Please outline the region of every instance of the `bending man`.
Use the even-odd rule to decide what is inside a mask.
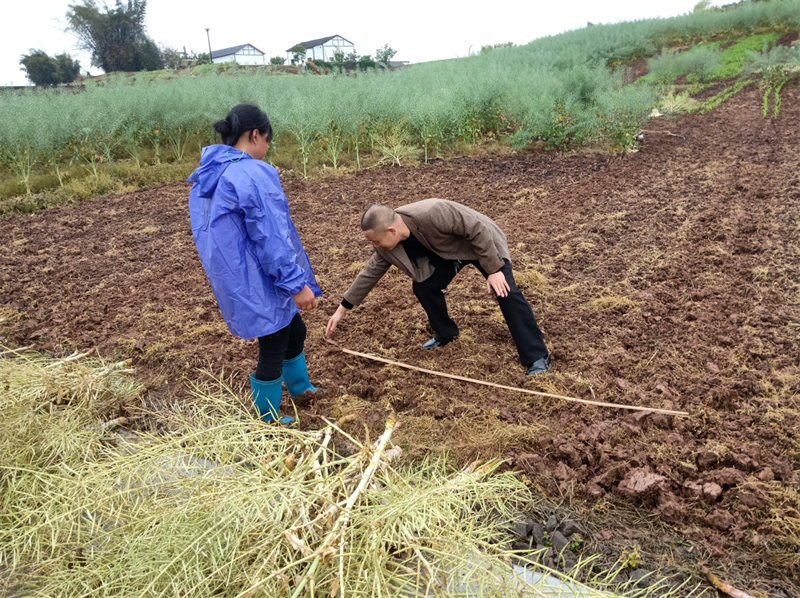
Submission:
[[[413,291],[427,315],[435,336],[423,345],[424,350],[445,346],[459,336],[458,326],[449,316],[443,291],[462,268],[468,265],[474,265],[487,280],[487,291],[495,295],[517,348],[520,360],[529,375],[545,373],[550,369],[551,360],[530,305],[516,285],[513,276],[507,239],[495,222],[486,216],[452,201],[437,199],[426,199],[394,210],[384,205],[373,205],[364,212],[361,222],[362,235],[375,246],[375,253],[346,292],[342,302],[328,322],[326,337],[334,332],[347,310],[359,305],[389,268],[394,265],[411,278]]]

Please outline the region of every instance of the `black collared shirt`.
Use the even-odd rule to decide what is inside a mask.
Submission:
[[[427,257],[432,262],[443,259],[442,258],[425,247],[419,239],[418,239],[412,232],[409,237],[401,243],[407,255],[416,266],[418,261],[421,257]]]

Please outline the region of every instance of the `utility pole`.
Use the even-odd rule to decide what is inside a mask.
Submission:
[[[209,52],[209,61],[210,59],[213,64],[213,60],[211,60],[211,53],[212,53],[210,41],[210,34],[209,32],[210,28],[205,28],[205,29],[207,33],[208,42]]]

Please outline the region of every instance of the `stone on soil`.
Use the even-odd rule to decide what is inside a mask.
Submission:
[[[531,527],[531,535],[538,546],[543,546],[545,541],[544,536],[544,528],[541,524],[537,523],[533,523]]]
[[[577,563],[577,559],[573,554],[567,553],[564,557],[564,572],[568,572],[574,568]]]
[[[728,512],[721,509],[715,509],[713,512],[706,516],[705,520],[707,524],[719,530],[726,531],[735,525],[735,518]]]
[[[602,497],[606,492],[597,484],[593,482],[589,482],[586,486],[586,490],[589,497],[596,500]]]
[[[527,517],[523,514],[525,513],[517,512],[514,515],[514,519],[512,531],[517,538],[522,539],[527,538]]]
[[[766,496],[759,492],[743,492],[739,497],[740,503],[750,508],[762,508],[769,502]]]
[[[535,521],[534,520],[530,518],[526,518],[526,536],[530,537],[532,533],[533,526],[535,525]]]
[[[763,482],[769,482],[774,480],[774,473],[771,468],[767,467],[762,470],[758,475],[758,479]]]
[[[777,460],[773,463],[772,470],[777,477],[786,483],[795,484],[798,482],[798,474],[793,469],[788,460]]]
[[[555,553],[559,554],[569,545],[569,541],[561,532],[555,531],[550,534],[550,539]]]
[[[712,472],[712,474],[708,477],[713,481],[724,487],[730,487],[737,486],[744,483],[746,479],[746,477],[744,473],[734,468],[724,468],[720,470]]]
[[[605,488],[609,488],[616,482],[623,477],[626,468],[622,465],[616,465],[611,467],[594,479],[592,483]]]
[[[652,572],[646,569],[639,568],[635,570],[630,573],[630,580],[640,587],[647,587],[651,586],[654,582],[654,576]]]
[[[718,455],[707,451],[701,453],[697,456],[696,461],[698,467],[701,471],[706,470],[711,468],[718,463],[719,459]]]
[[[583,537],[586,537],[587,535],[586,529],[578,522],[571,520],[566,520],[562,522],[558,529],[565,537],[569,538],[575,534],[579,534]]]
[[[558,522],[555,515],[551,515],[547,520],[544,526],[546,531],[551,534],[558,526]]]
[[[667,521],[677,523],[686,519],[687,515],[690,511],[684,502],[682,501],[672,493],[668,491],[660,493],[659,500],[659,505],[656,511]]]
[[[667,479],[665,477],[642,469],[635,469],[628,473],[616,489],[619,495],[626,498],[638,498],[648,494],[653,493],[659,490],[659,485]]]
[[[697,497],[701,497],[713,502],[722,494],[722,487],[716,483],[710,482],[704,483],[689,481],[687,480],[682,486],[691,494]]]
[[[512,543],[512,549],[516,551],[530,550],[531,546],[530,545],[527,541],[519,540]]]
[[[518,463],[526,473],[533,474],[538,473],[544,470],[545,466],[543,458],[539,455],[535,453],[526,453],[518,456],[517,461]]]
[[[575,470],[570,467],[566,464],[560,461],[556,466],[553,472],[553,476],[557,479],[561,481],[568,481],[575,480],[577,476]]]

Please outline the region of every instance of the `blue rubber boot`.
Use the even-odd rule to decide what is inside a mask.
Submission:
[[[254,403],[261,420],[265,422],[275,421],[278,417],[278,411],[281,403],[282,393],[282,379],[266,382],[257,380],[253,374],[250,374],[250,380]],[[281,423],[288,424],[293,422],[294,418],[288,417],[284,417],[279,420]]]
[[[283,380],[292,398],[294,398],[306,391],[318,391],[310,382],[308,373],[306,359],[303,351],[298,356],[290,360],[284,360],[283,365]]]

